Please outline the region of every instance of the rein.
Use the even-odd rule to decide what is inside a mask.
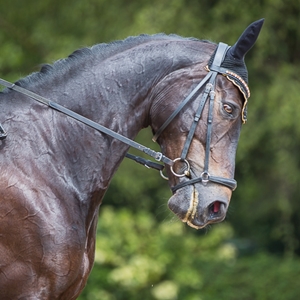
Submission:
[[[195,117],[185,143],[180,157],[173,160],[167,157],[160,152],[157,152],[138,143],[93,121],[67,108],[28,90],[0,78],[0,84],[12,90],[16,91],[33,99],[82,123],[83,123],[96,130],[106,134],[138,150],[143,152],[157,161],[162,162],[170,166],[171,172],[177,177],[185,177],[189,180],[181,182],[177,185],[171,188],[173,193],[182,187],[200,182],[205,185],[210,181],[211,182],[223,185],[234,191],[237,186],[237,182],[233,179],[224,178],[210,175],[209,170],[210,145],[211,139],[213,110],[215,94],[214,87],[215,89],[216,78],[218,74],[224,74],[220,67],[229,48],[227,44],[219,43],[213,62],[208,74],[204,78],[183,101],[158,130],[151,140],[156,141],[165,128],[170,124],[188,102],[193,99],[196,93],[207,83],[198,108],[196,112]],[[200,177],[191,179],[190,169],[190,165],[187,159],[187,154],[189,149],[198,123],[201,117],[203,110],[208,99],[209,99],[209,106],[207,124],[207,131],[205,155],[204,165],[204,169]],[[149,168],[153,168],[159,170],[161,175],[164,179],[168,179],[161,173],[165,166],[128,153],[127,153],[126,157],[132,159],[141,164]],[[186,165],[186,170],[181,174],[174,172],[174,166],[178,160]],[[4,139],[7,134],[0,123],[0,139]]]
[[[160,152],[157,152],[138,143],[126,137],[103,126],[77,113],[62,106],[39,95],[21,87],[0,78],[0,85],[4,86],[12,90],[14,90],[33,99],[74,119],[78,121],[87,125],[92,128],[108,135],[138,150],[143,152],[148,155],[152,157],[157,161],[160,161],[168,165],[172,166],[174,162],[169,158],[165,156]],[[164,166],[156,163],[127,153],[126,156],[131,159],[150,168],[154,168],[158,170],[163,170]],[[2,139],[6,138],[7,134],[0,123],[0,134],[2,135]]]

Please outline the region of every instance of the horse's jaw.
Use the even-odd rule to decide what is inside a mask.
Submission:
[[[172,212],[176,214],[181,221],[196,229],[201,229],[205,227],[209,224],[221,222],[225,219],[231,196],[231,192],[228,188],[224,187],[215,186],[215,184],[208,184],[205,186],[201,184],[197,184],[188,186],[177,191],[175,193],[168,201],[168,206]]]

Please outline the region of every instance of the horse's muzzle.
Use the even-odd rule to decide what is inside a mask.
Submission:
[[[194,228],[199,229],[206,227],[209,224],[221,222],[225,219],[227,211],[229,200],[224,194],[218,197],[211,191],[206,195],[204,193],[199,194],[194,185],[186,188],[181,191],[176,192],[170,199],[168,203],[170,210],[176,214],[182,221],[187,223],[190,226]]]

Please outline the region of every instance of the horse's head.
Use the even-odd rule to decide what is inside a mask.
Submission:
[[[160,84],[158,95],[153,104],[151,112],[152,127],[155,134],[154,139],[158,141],[164,154],[175,161],[172,167],[167,167],[167,174],[173,194],[168,203],[170,209],[183,221],[196,228],[203,228],[208,224],[222,221],[226,215],[232,192],[237,187],[234,179],[235,157],[241,126],[246,120],[246,106],[250,93],[247,83],[248,81],[247,71],[244,61],[244,56],[255,43],[264,20],[260,20],[250,25],[244,32],[234,46],[229,47],[222,42],[205,62],[174,72],[165,78]]]

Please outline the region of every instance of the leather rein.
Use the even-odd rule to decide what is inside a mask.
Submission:
[[[186,140],[180,157],[173,160],[167,157],[160,152],[157,152],[138,143],[93,121],[79,114],[41,96],[28,90],[0,78],[0,85],[4,86],[12,90],[16,91],[33,99],[82,123],[83,123],[96,130],[106,134],[150,156],[156,160],[170,166],[171,172],[177,177],[185,177],[189,179],[171,188],[173,193],[179,189],[188,185],[202,182],[204,185],[211,182],[223,185],[234,191],[237,186],[236,180],[210,175],[209,170],[209,162],[213,115],[213,110],[215,95],[214,87],[215,89],[216,78],[219,73],[224,73],[219,69],[229,47],[223,43],[219,43],[213,62],[208,74],[205,77],[183,101],[178,107],[170,116],[155,134],[152,141],[156,141],[159,136],[190,100],[194,98],[195,94],[207,83],[198,108],[195,115],[192,125]],[[187,159],[187,154],[189,149],[198,123],[200,119],[205,105],[209,98],[209,107],[207,123],[207,130],[204,169],[199,178],[190,179],[190,165]],[[128,153],[125,156],[139,163],[144,165],[149,168],[153,168],[159,170],[163,178],[168,179],[161,173],[165,166]],[[179,161],[183,162],[186,166],[185,171],[181,174],[174,172],[174,165]],[[0,139],[4,139],[8,135],[0,123]]]

